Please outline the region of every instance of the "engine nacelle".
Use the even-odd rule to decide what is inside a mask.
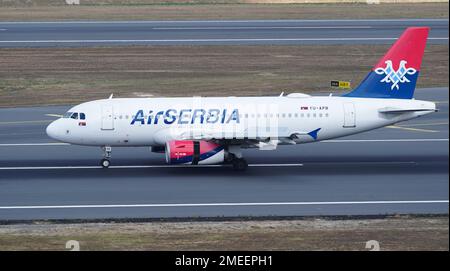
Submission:
[[[204,141],[182,140],[174,140],[166,143],[165,149],[166,159],[167,164],[190,164],[194,165],[201,164],[218,164],[224,162],[225,154],[224,146],[212,142]]]

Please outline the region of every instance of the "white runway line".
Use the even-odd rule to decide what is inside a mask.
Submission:
[[[61,118],[63,117],[63,115],[57,114],[45,114],[45,116],[47,116]]]
[[[134,165],[114,166],[110,166],[109,169],[127,169],[148,168],[198,168],[221,167],[227,167],[228,165],[217,164],[219,165]],[[51,166],[45,167],[37,166],[35,167],[0,167],[0,170],[60,170],[75,169],[73,170],[80,169],[104,169],[100,166]],[[304,165],[300,163],[292,163],[288,164],[249,164],[248,167],[301,167]]]
[[[381,142],[447,142],[450,140],[449,139],[442,138],[440,139],[362,139],[358,140],[358,139],[338,140],[327,140],[321,141],[319,142],[328,143],[360,143]]]
[[[24,146],[70,146],[70,144],[68,143],[60,143],[57,142],[53,143],[10,143],[0,144],[0,147],[7,147]]]
[[[373,26],[224,26],[222,27],[218,26],[216,27],[213,26],[209,27],[153,27],[152,30],[234,30],[257,29],[369,29]]]
[[[189,23],[264,23],[271,22],[275,23],[280,22],[303,22],[307,23],[322,22],[448,22],[450,19],[439,19],[435,18],[425,19],[409,19],[405,18],[403,19],[316,19],[318,20],[310,19],[285,19],[277,20],[279,19],[265,20],[191,20],[183,21],[169,20],[165,21],[159,20],[149,21],[151,20],[133,21],[86,21],[88,20],[82,21],[6,21],[0,23],[2,24],[125,24],[137,24],[160,23],[180,23],[184,24]]]
[[[0,206],[0,210],[29,209],[64,209],[87,208],[137,208],[148,207],[146,208],[155,207],[219,207],[228,206],[233,207],[246,206],[250,207],[267,206],[300,206],[315,205],[319,206],[334,205],[368,205],[391,204],[448,204],[450,200],[422,200],[400,201],[385,201],[341,201],[319,202],[256,202],[252,203],[250,202],[238,203],[240,202],[232,203],[189,203],[157,204],[109,204],[87,205],[60,205],[14,206]]]
[[[435,130],[426,129],[416,128],[408,127],[404,126],[390,125],[389,126],[385,126],[385,128],[395,129],[399,129],[408,131],[419,132],[433,133],[437,133],[441,131]]]
[[[412,127],[429,126],[436,126],[449,125],[449,122],[440,122],[436,123],[421,123],[405,124],[399,125],[399,127]]]
[[[447,138],[441,138],[435,139],[429,138],[431,139],[366,139],[354,140],[350,139],[344,140],[330,140],[318,141],[324,143],[361,143],[368,142],[366,143],[387,142],[447,142],[450,140]],[[0,143],[0,147],[10,147],[31,146],[72,146],[68,143],[48,142],[44,143]]]
[[[263,42],[290,41],[366,41],[389,40],[397,40],[397,37],[393,38],[372,38],[369,37],[365,38],[253,38],[219,39],[139,39],[119,40],[115,39],[107,40],[6,40],[0,41],[0,44],[19,43],[19,44],[24,43],[36,44],[41,43],[134,43],[132,42],[141,43],[171,43],[190,42],[194,43],[199,42]],[[433,38],[428,38],[428,40],[448,40],[448,37],[435,37]]]
[[[49,123],[53,121],[54,120],[34,120],[30,121],[14,121],[4,122],[0,122],[0,125],[4,125],[17,124],[21,124],[38,123]]]
[[[211,168],[230,167],[231,165],[222,164],[206,165],[171,165],[166,164],[162,165],[132,165],[110,166],[109,169],[132,169],[155,168]],[[0,167],[0,170],[69,170],[92,169],[104,169],[100,166],[19,166],[21,167],[15,166],[13,167]],[[378,165],[417,165],[418,163],[414,161],[376,161],[372,162],[333,162],[333,164],[348,165],[369,165],[373,164]],[[290,163],[282,164],[267,163],[263,164],[249,164],[248,167],[302,167],[305,165],[302,163]],[[328,162],[310,162],[307,164],[314,165],[324,165],[331,164]]]

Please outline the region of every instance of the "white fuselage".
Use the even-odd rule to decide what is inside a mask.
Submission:
[[[83,113],[86,119],[79,119],[67,117],[58,119],[47,128],[47,133],[57,140],[74,144],[96,146],[162,146],[169,140],[195,139],[204,140],[216,139],[221,140],[236,140],[275,141],[279,144],[306,143],[345,136],[378,128],[414,118],[435,111],[435,103],[417,100],[334,97],[315,97],[299,94],[293,94],[288,96],[270,97],[163,98],[118,98],[93,101],[84,103],[71,108],[69,112]],[[308,133],[318,129],[316,136]],[[400,112],[393,112],[394,108]]]

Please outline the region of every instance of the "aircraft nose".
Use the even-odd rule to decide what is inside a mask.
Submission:
[[[59,140],[60,135],[58,125],[58,120],[57,120],[55,121],[54,121],[47,126],[46,131],[47,135],[52,138],[56,140]]]

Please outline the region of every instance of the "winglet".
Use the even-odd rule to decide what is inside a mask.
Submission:
[[[321,129],[322,128],[317,128],[319,129],[316,129],[308,133],[309,137],[310,135],[315,141],[316,139],[317,141],[318,133]]]

